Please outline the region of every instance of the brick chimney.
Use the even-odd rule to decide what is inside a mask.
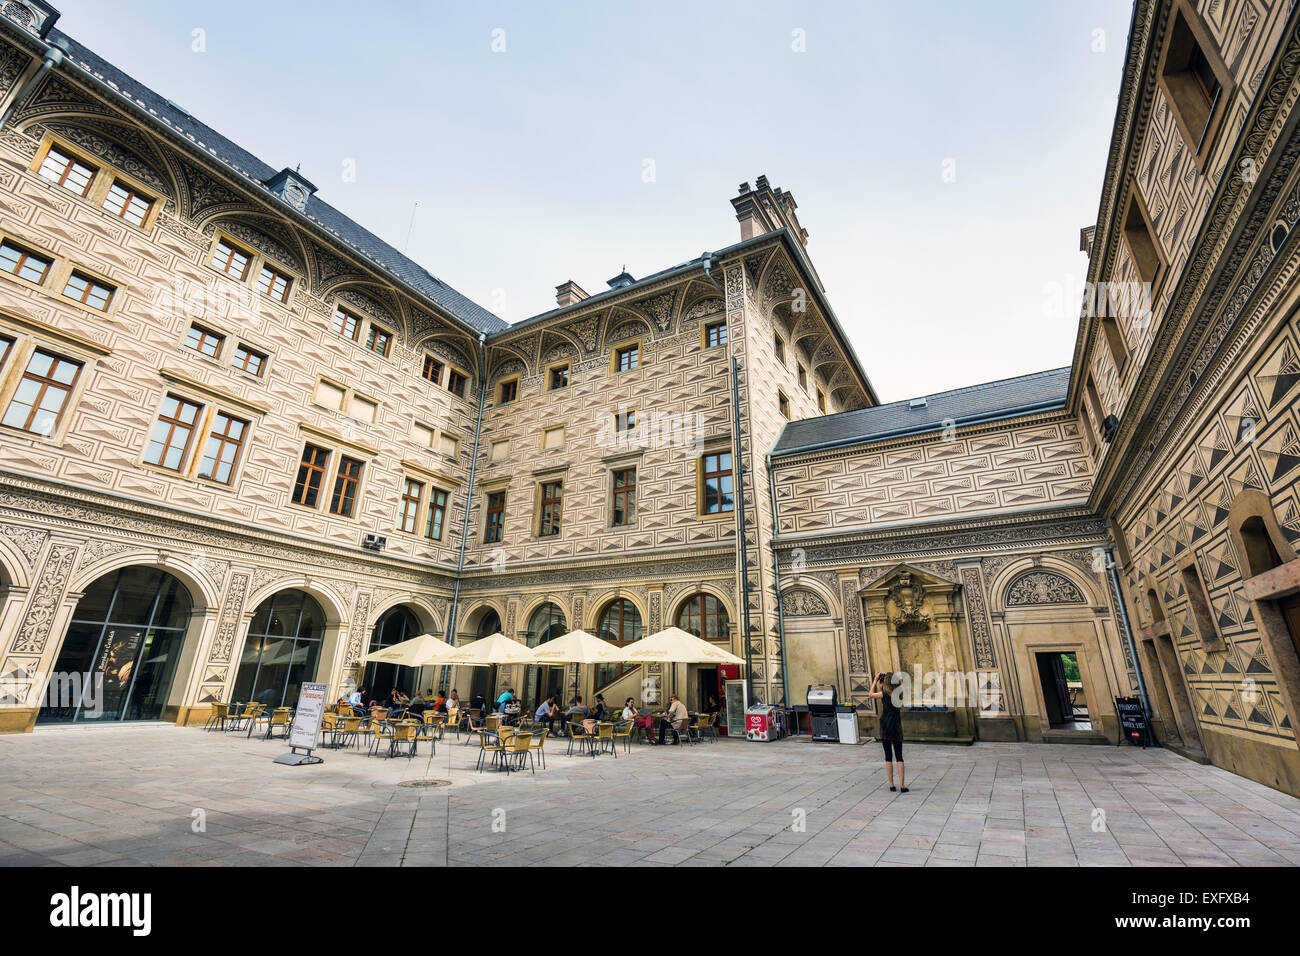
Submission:
[[[588,298],[589,294],[572,280],[567,281],[556,287],[556,300],[559,307],[569,306]]]

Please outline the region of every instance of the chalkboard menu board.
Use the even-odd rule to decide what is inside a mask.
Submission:
[[[1153,744],[1150,728],[1141,700],[1135,697],[1115,697],[1116,710],[1120,720],[1121,736],[1133,745],[1145,747]]]
[[[746,691],[746,686],[743,680],[726,681],[725,692],[727,737],[743,739],[746,735],[746,710],[747,706]]]

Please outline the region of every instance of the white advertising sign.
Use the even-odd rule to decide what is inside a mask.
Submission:
[[[290,732],[290,748],[309,750],[316,750],[316,741],[322,719],[328,685],[321,683],[302,683],[293,723]]]

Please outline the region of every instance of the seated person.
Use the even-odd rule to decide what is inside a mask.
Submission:
[[[591,708],[591,716],[597,720],[603,720],[608,716],[609,712],[604,700],[603,695],[597,694],[594,702]]]
[[[620,714],[620,718],[625,721],[634,721],[639,716],[634,704],[634,699],[630,697],[625,700],[624,707]]]
[[[428,705],[425,699],[417,689],[415,697],[410,699],[407,704],[408,712],[422,719],[424,711],[426,710]]]
[[[512,697],[503,703],[502,708],[503,719],[505,723],[512,726],[517,726],[520,720],[522,707],[521,702],[518,697]]]
[[[538,707],[535,712],[534,721],[540,724],[546,724],[548,737],[555,737],[554,727],[555,721],[560,717],[554,695],[548,697]]]
[[[687,732],[689,717],[686,707],[675,694],[670,696],[670,707],[660,722],[657,745],[665,745],[665,732],[672,730],[676,739],[675,743],[680,742],[680,736],[683,732]]]
[[[577,696],[569,709],[565,713],[565,717],[569,723],[575,723],[579,722],[583,723],[585,729],[589,712],[588,708],[584,705],[580,696]]]

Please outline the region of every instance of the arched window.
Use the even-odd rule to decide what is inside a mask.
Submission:
[[[529,618],[526,640],[528,647],[534,647],[563,635],[566,631],[565,617],[560,608],[553,603],[547,602],[536,609]]]
[[[178,579],[154,567],[133,566],[109,573],[91,584],[78,602],[53,671],[66,677],[57,689],[53,684],[37,719],[43,722],[140,720],[160,719],[167,703],[192,611],[191,596]],[[93,682],[103,679],[97,691]]]
[[[729,618],[725,607],[721,601],[712,595],[698,593],[687,600],[678,613],[676,626],[698,637],[711,641],[729,641]]]
[[[476,638],[480,638],[487,637],[500,632],[502,628],[500,616],[496,610],[489,608],[480,620],[479,625],[476,631]]]
[[[606,606],[598,619],[598,637],[620,646],[626,646],[642,638],[643,634],[641,617],[635,605],[627,599],[616,599]],[[598,688],[602,688],[632,670],[634,665],[620,664],[602,664],[597,666],[596,683]]]
[[[422,628],[414,614],[406,606],[397,606],[386,612],[375,625],[368,652],[372,653],[418,636],[422,633]],[[407,685],[418,676],[418,669],[411,670],[392,663],[380,662],[370,662],[367,666],[363,683],[366,700],[382,700],[392,688],[399,688],[411,694],[423,689]]]
[[[301,684],[315,679],[325,627],[325,614],[315,599],[302,590],[290,589],[275,594],[263,601],[255,610],[234,686],[233,696],[236,701],[259,701],[270,707],[296,705]]]

